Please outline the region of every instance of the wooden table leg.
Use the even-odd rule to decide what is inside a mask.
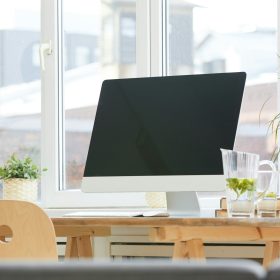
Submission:
[[[91,237],[90,235],[84,235],[86,236],[81,236],[77,237],[77,242],[78,252],[79,258],[93,258],[93,250],[92,246]]]
[[[65,258],[93,258],[93,250],[92,246],[91,237],[90,235],[87,235],[83,236],[73,237],[71,236],[67,237],[66,249],[65,254]]]
[[[173,257],[174,261],[176,259],[184,259],[188,258],[188,250],[187,246],[186,241],[177,241],[179,242],[175,242],[173,252]]]
[[[194,260],[205,260],[204,246],[202,240],[200,239],[191,239],[193,240],[175,242],[174,247],[173,255],[173,259],[184,259],[188,258]]]
[[[68,236],[67,239],[66,245],[65,258],[77,258],[79,257],[78,252],[78,246],[77,237]]]
[[[269,242],[266,242],[265,248],[263,261],[263,265],[264,267],[268,267],[271,263],[279,257],[280,246],[280,242],[278,241],[273,241]]]
[[[205,260],[205,256],[204,247],[203,243],[201,239],[194,239],[187,241],[187,246],[189,253],[189,257],[190,259],[201,260]]]

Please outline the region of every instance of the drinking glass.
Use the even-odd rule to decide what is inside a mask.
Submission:
[[[226,183],[227,209],[229,217],[254,217],[255,211],[256,192],[258,172],[259,166],[264,165],[269,165],[272,170],[276,170],[275,165],[270,161],[259,161],[259,155],[252,153],[242,152],[224,149],[221,149],[222,155],[224,175],[225,175]]]
[[[258,176],[256,190],[256,195],[257,213],[258,217],[276,217],[277,209],[276,211],[277,205],[278,183],[279,176],[278,172],[271,170],[260,170],[262,171],[258,171]]]

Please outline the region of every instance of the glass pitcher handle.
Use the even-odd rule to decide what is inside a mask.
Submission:
[[[275,171],[277,170],[275,164],[271,161],[267,160],[263,160],[259,162],[259,166],[267,165],[272,169],[270,170]],[[269,184],[266,189],[261,192],[263,193],[258,194],[255,199],[255,204],[261,199],[266,192],[269,187]]]
[[[271,161],[267,160],[263,160],[259,162],[259,166],[267,165],[271,167],[272,171],[276,171],[276,167],[274,163]]]

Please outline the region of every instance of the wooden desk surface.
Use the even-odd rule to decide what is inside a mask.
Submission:
[[[251,227],[280,227],[280,218],[211,218],[175,217],[54,217],[56,218],[51,218],[53,222],[55,227],[62,226],[93,226],[97,227],[124,226],[159,227],[188,226],[228,226]]]

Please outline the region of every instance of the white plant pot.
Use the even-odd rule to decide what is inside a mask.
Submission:
[[[148,207],[153,208],[165,208],[167,207],[166,200],[166,193],[164,192],[147,192],[145,195],[145,197]]]
[[[37,201],[38,193],[38,184],[37,180],[26,179],[20,178],[13,178],[9,179],[3,180],[3,199],[10,200],[23,200],[32,202],[36,202]]]

